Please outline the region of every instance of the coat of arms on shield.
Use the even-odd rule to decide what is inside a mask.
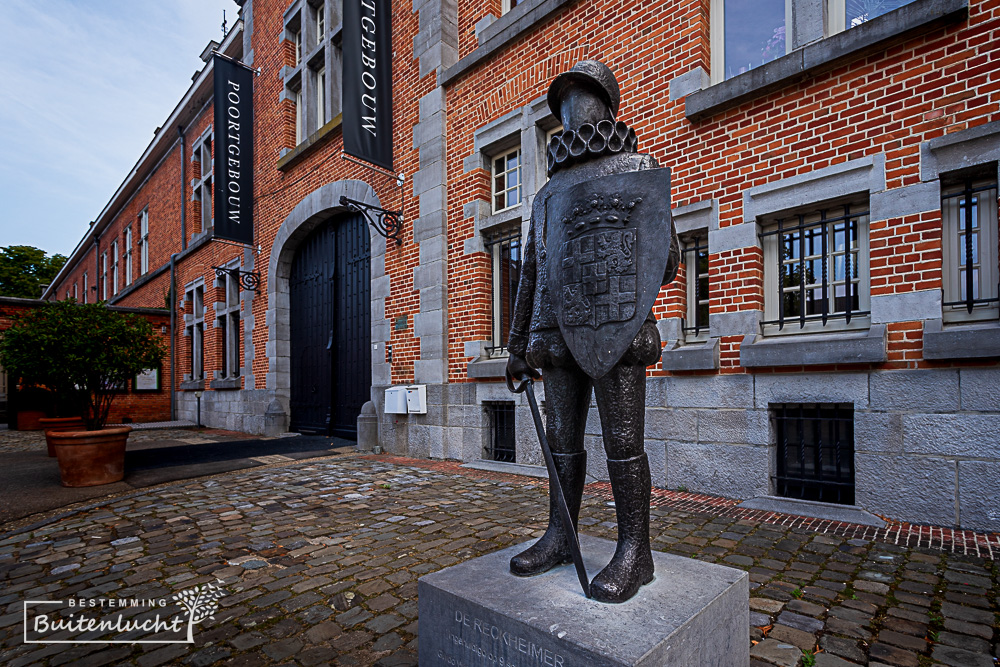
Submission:
[[[593,377],[601,377],[616,363],[635,336],[652,307],[660,288],[668,260],[671,234],[670,216],[669,169],[652,169],[615,174],[579,184],[550,197],[546,205],[549,289],[554,298],[557,317],[566,342],[582,369]]]

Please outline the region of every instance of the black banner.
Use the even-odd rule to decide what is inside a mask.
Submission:
[[[343,132],[345,152],[389,170],[393,170],[391,0],[344,0],[343,21]]]
[[[253,220],[253,71],[217,54],[214,58],[214,187],[215,194],[214,237],[252,245],[254,239]]]

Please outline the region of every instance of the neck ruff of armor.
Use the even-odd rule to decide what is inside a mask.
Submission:
[[[573,164],[598,157],[620,153],[637,153],[637,138],[634,130],[621,121],[612,122],[608,120],[601,120],[596,125],[585,123],[577,131],[567,130],[552,136],[547,151],[547,170],[549,176]]]

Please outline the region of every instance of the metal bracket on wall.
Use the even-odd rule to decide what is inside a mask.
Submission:
[[[250,272],[241,270],[238,268],[229,268],[213,266],[217,277],[230,276],[239,283],[242,289],[255,291],[256,295],[260,293],[260,286],[261,278],[259,272]]]
[[[393,239],[397,246],[403,243],[397,236],[402,229],[403,217],[402,211],[391,211],[346,197],[343,194],[340,198],[340,204],[347,207],[351,210],[361,213],[374,228],[386,239]]]

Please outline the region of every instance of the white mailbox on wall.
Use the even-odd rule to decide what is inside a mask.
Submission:
[[[390,387],[385,390],[385,414],[405,414],[408,412],[407,387],[399,386],[401,387]]]
[[[426,385],[411,385],[406,388],[406,395],[407,411],[412,414],[427,414],[426,399]]]

